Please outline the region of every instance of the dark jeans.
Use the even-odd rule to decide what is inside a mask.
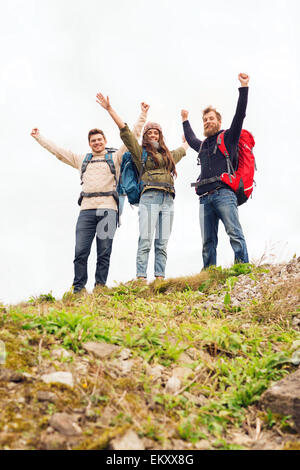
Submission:
[[[95,285],[99,284],[104,285],[107,279],[113,240],[117,224],[117,212],[112,209],[92,209],[90,210],[82,210],[79,215],[76,227],[76,240],[74,266],[74,277],[73,286],[74,292],[80,291],[86,284],[88,278],[87,269],[87,264],[93,240],[96,234],[97,257],[97,261],[95,277]]]
[[[230,189],[222,188],[209,195],[206,195],[200,198],[200,223],[203,245],[202,255],[204,268],[208,267],[211,265],[216,265],[216,252],[218,241],[218,229],[219,219],[223,222],[226,232],[230,239],[230,243],[234,252],[234,262],[248,263],[248,255],[246,243],[242,229],[239,220],[236,195]]]

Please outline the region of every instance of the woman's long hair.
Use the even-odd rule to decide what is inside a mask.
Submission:
[[[155,167],[158,168],[160,163],[156,157],[157,152],[161,153],[165,162],[167,170],[170,172],[173,177],[177,177],[176,166],[174,159],[171,153],[165,143],[161,131],[159,131],[159,139],[158,143],[160,148],[156,149],[150,142],[146,132],[143,137],[142,145],[155,163]]]

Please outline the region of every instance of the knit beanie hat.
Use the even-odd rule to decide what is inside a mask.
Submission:
[[[147,131],[151,129],[156,129],[160,131],[162,135],[162,130],[161,126],[157,123],[153,122],[147,122],[145,126],[144,125],[143,136],[144,136]]]

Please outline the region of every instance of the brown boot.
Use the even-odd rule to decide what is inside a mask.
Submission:
[[[96,284],[93,290],[93,294],[96,295],[94,294],[98,295],[96,294],[102,294],[106,288],[107,287],[103,284]]]
[[[79,291],[75,292],[73,292],[73,296],[76,298],[79,298],[83,296],[86,296],[88,293],[85,287],[83,288]]]
[[[143,284],[147,285],[147,278],[141,277],[137,277],[135,281],[140,283]]]

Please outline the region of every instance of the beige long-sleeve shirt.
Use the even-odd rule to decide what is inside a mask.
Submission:
[[[108,164],[105,161],[101,162],[90,163],[95,160],[104,159],[106,151],[99,153],[93,153],[92,159],[83,175],[82,182],[81,191],[88,193],[99,192],[106,192],[116,190],[116,182]],[[69,150],[63,149],[40,134],[34,139],[42,146],[54,155],[61,161],[79,170],[81,175],[81,167],[86,154],[77,154]],[[112,196],[103,196],[99,197],[84,197],[81,204],[81,210],[104,208],[117,210],[117,204]],[[122,156],[127,150],[126,146],[122,145],[112,156],[115,165],[117,181],[119,179]],[[146,113],[142,112],[139,117],[133,129],[134,135],[138,138],[141,134],[142,129],[146,121]]]

